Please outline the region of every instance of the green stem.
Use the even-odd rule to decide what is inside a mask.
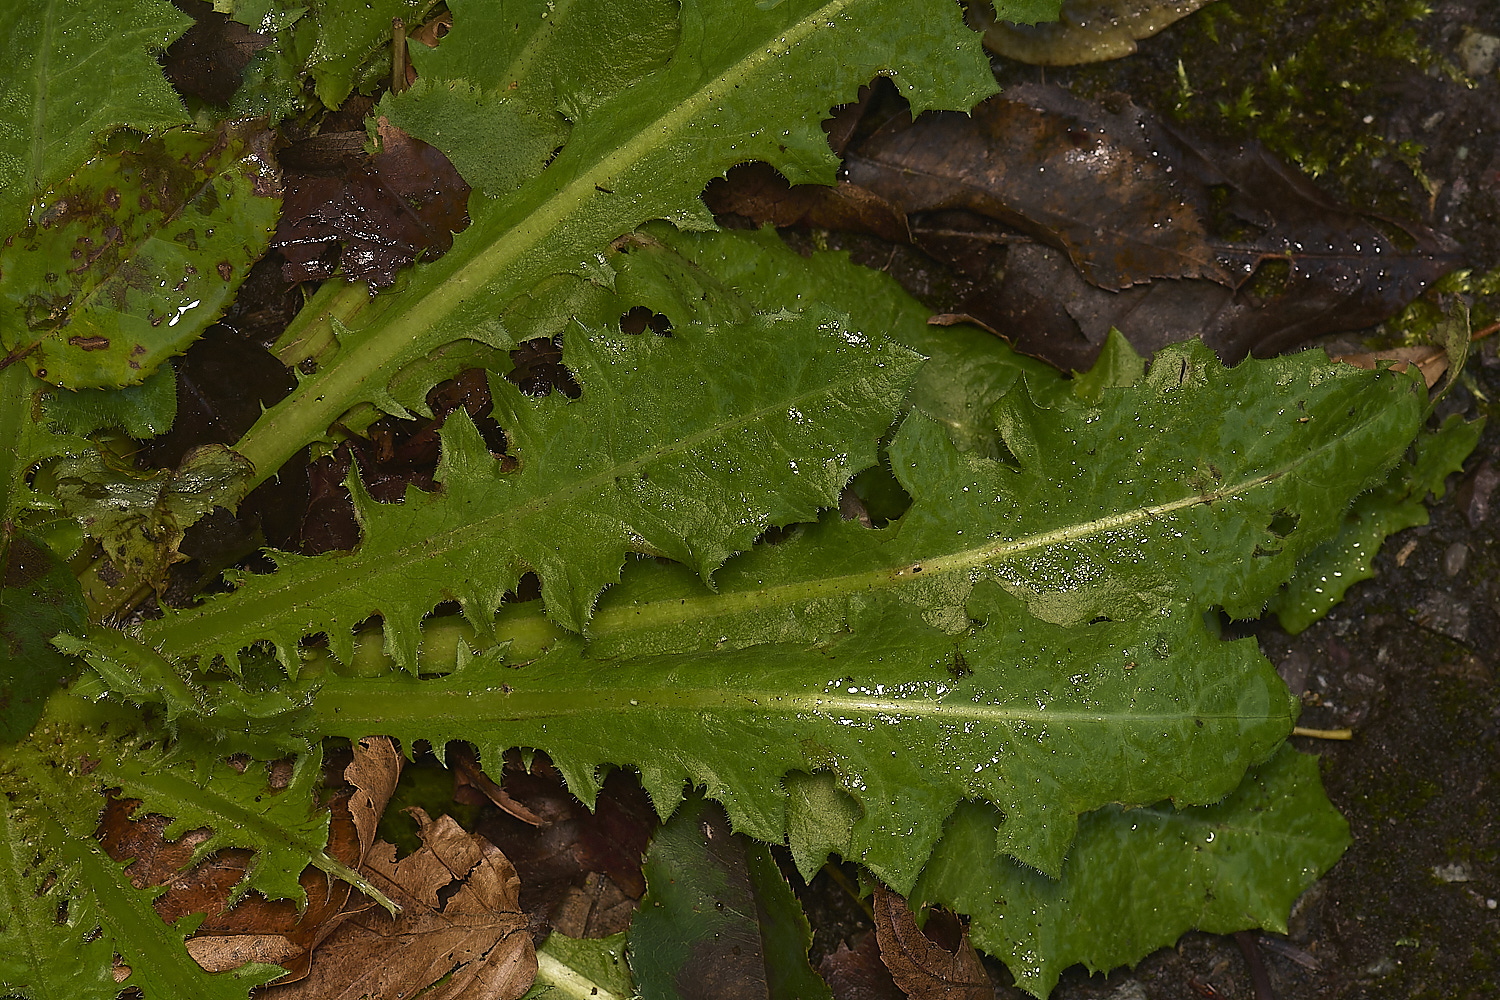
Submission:
[[[335,320],[347,326],[372,302],[366,282],[348,282],[338,277],[325,282],[305,304],[271,349],[278,359],[289,368],[308,360],[320,362],[339,347],[333,325]]]
[[[9,519],[15,514],[18,502],[25,489],[24,479],[29,467],[22,454],[28,436],[27,427],[33,419],[32,410],[35,404],[35,389],[40,383],[24,363],[13,363],[0,368],[0,443],[0,513],[0,519]]]

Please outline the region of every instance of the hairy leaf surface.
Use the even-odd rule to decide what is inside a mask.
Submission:
[[[668,0],[635,3],[630,0],[557,5],[538,0],[504,5],[457,1],[449,4],[455,24],[436,49],[412,42],[410,55],[419,75],[411,89],[383,98],[377,111],[398,127],[444,150],[468,183],[494,196],[508,193],[539,172],[568,138],[570,125],[604,98],[665,65],[678,39],[677,4]],[[505,134],[510,141],[496,144],[494,135]]]
[[[106,0],[84,6],[64,0],[9,0],[0,7],[0,35],[6,72],[0,79],[0,233],[9,235],[24,226],[28,207],[36,196],[80,166],[106,134],[124,125],[146,131],[188,121],[181,104],[152,57],[188,29],[192,20],[162,0]]]
[[[970,803],[958,808],[912,896],[969,913],[974,944],[1006,962],[1022,989],[1044,998],[1067,966],[1081,962],[1092,973],[1135,962],[1192,928],[1220,934],[1256,927],[1284,933],[1290,905],[1349,845],[1348,825],[1323,795],[1316,759],[1284,746],[1275,757],[1246,776],[1239,788],[1220,804],[1184,809],[1107,807],[1085,816],[1060,881],[1050,879],[1005,858],[978,861],[1000,818],[993,809]]]
[[[279,573],[241,578],[238,592],[145,626],[145,636],[172,657],[224,655],[263,638],[274,642],[288,666],[296,662],[296,643],[310,632],[326,632],[337,656],[349,660],[352,628],[374,613],[383,614],[389,649],[401,665],[414,668],[419,619],[443,598],[460,601],[475,624],[486,621],[527,569],[539,574],[548,611],[561,625],[581,630],[601,589],[616,579],[628,550],[668,555],[708,577],[730,553],[748,546],[767,527],[805,519],[835,502],[852,473],[875,462],[875,445],[920,363],[916,355],[892,345],[874,345],[846,329],[842,318],[818,309],[732,327],[678,330],[672,338],[570,334],[564,359],[583,391],[576,403],[556,394],[535,401],[504,381],[494,380],[492,397],[520,471],[505,474],[464,414],[444,426],[440,493],[409,492],[402,505],[373,504],[356,486],[357,512],[367,531],[358,551],[312,558],[278,553]]]
[[[705,182],[745,159],[766,159],[794,181],[831,181],[837,163],[818,124],[830,106],[851,98],[861,84],[881,73],[891,76],[917,109],[935,106],[966,107],[995,88],[974,34],[963,27],[957,5],[939,0],[894,8],[872,0],[795,0],[771,5],[746,5],[735,0],[688,0],[681,8],[680,42],[668,64],[631,85],[599,95],[589,106],[566,109],[573,126],[568,140],[551,164],[512,193],[493,200],[471,200],[472,223],[441,260],[417,267],[405,291],[363,314],[355,328],[340,335],[341,353],[268,413],[238,444],[263,479],[357,402],[382,403],[389,381],[407,363],[456,338],[480,339],[502,348],[514,343],[497,321],[508,303],[550,275],[564,271],[610,281],[605,254],[612,240],[651,219],[665,218],[685,228],[710,229],[712,221],[698,196]],[[608,81],[612,68],[596,68],[596,78]]]

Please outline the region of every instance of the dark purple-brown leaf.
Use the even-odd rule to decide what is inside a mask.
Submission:
[[[420,256],[432,260],[452,247],[452,235],[468,226],[467,203],[469,189],[442,153],[379,119],[380,151],[372,156],[363,154],[364,133],[323,133],[283,152],[285,191],[282,218],[272,242],[286,258],[284,273],[289,280],[323,280],[340,270],[348,280],[366,280],[377,289],[392,284],[397,270]]]

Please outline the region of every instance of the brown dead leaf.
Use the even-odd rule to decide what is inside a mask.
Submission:
[[[272,36],[251,30],[201,0],[179,0],[179,7],[192,16],[196,22],[164,52],[163,73],[179,93],[198,97],[210,103],[222,106],[227,105],[242,82],[242,73],[255,53],[271,44]]]
[[[532,826],[541,827],[545,821],[512,796],[480,769],[475,752],[469,744],[459,743],[450,747],[447,757],[454,774],[454,801],[465,804],[480,805],[487,801],[512,816]]]
[[[377,123],[382,149],[371,157],[364,154],[364,132],[324,133],[289,147],[280,154],[284,185],[283,215],[271,243],[285,256],[284,275],[289,281],[326,280],[340,268],[349,280],[366,279],[374,289],[391,285],[398,269],[421,256],[431,260],[451,248],[453,234],[469,225],[466,209],[469,188],[441,152],[379,118]]]
[[[905,899],[877,884],[873,902],[876,930],[882,959],[899,988],[912,1000],[992,1000],[994,988],[965,932],[961,934],[956,951],[949,951],[931,940],[918,927]]]
[[[298,879],[309,900],[301,915],[291,900],[270,900],[251,892],[230,909],[225,906],[255,857],[252,851],[240,849],[221,850],[193,867],[186,867],[197,845],[209,837],[209,830],[194,830],[171,842],[162,837],[169,818],[154,814],[133,818],[139,800],[109,797],[97,836],[106,852],[117,861],[131,860],[130,876],[136,887],[165,886],[167,891],[153,902],[158,914],[170,924],[192,913],[207,914],[187,946],[189,952],[207,971],[216,972],[235,968],[249,961],[271,962],[289,970],[282,983],[307,975],[311,950],[339,924],[350,895],[350,887],[309,866]],[[379,818],[399,776],[400,759],[389,739],[380,737],[360,741],[355,747],[355,760],[344,773],[359,801],[351,813],[349,793],[341,793],[330,802],[330,836],[327,853],[347,866],[359,868],[371,838],[360,831],[363,824],[374,830],[369,815]],[[271,767],[271,786],[276,786],[276,767]]]
[[[905,1000],[905,995],[897,986],[890,971],[882,961],[878,939],[876,933],[866,933],[852,950],[842,941],[835,951],[824,956],[818,970],[833,994],[833,1000]]]
[[[627,929],[638,899],[646,892],[641,860],[660,820],[634,774],[618,771],[608,775],[592,811],[568,791],[560,774],[543,755],[537,754],[529,771],[521,767],[518,756],[510,755],[504,764],[501,783],[507,794],[543,822],[539,825],[507,814],[493,814],[479,823],[477,831],[502,849],[522,878],[521,901],[543,935],[549,924],[574,937],[603,937]]]
[[[879,127],[850,143],[838,188],[790,188],[766,167],[741,168],[706,195],[714,211],[781,226],[810,225],[869,233],[891,242],[910,241],[961,279],[947,312],[967,315],[1010,338],[1017,348],[1063,368],[1087,369],[1114,327],[1146,355],[1194,330],[1228,362],[1277,353],[1319,335],[1368,327],[1392,315],[1458,261],[1454,243],[1420,224],[1402,223],[1336,203],[1256,143],[1226,148],[1191,138],[1118,95],[1087,102],[1060,88],[1025,84],[979,106],[972,115],[929,112],[913,122],[891,90],[867,118]]]
[[[536,975],[537,964],[526,917],[519,905],[520,880],[507,858],[484,838],[467,833],[446,815],[433,822],[422,809],[412,808],[424,847],[398,862],[394,845],[376,843],[361,873],[402,907],[397,918],[374,906],[353,914],[317,950],[309,976],[299,982],[270,988],[262,995],[268,1000],[394,1000],[409,997],[448,976],[447,981],[423,995],[431,1000],[516,1000],[528,991]]]
[[[1375,370],[1381,361],[1395,361],[1390,367],[1398,371],[1406,371],[1409,365],[1414,364],[1422,375],[1428,389],[1432,388],[1449,368],[1446,349],[1435,345],[1423,345],[1412,347],[1397,347],[1376,351],[1337,355],[1332,360],[1341,361],[1369,370]]]

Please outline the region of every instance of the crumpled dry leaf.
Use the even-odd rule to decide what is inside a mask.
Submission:
[[[441,152],[389,124],[382,116],[377,124],[382,150],[371,157],[364,156],[364,132],[324,133],[282,151],[284,196],[282,218],[270,244],[285,256],[284,277],[293,281],[328,279],[339,269],[348,280],[367,280],[374,289],[391,285],[398,269],[421,256],[430,260],[451,248],[453,234],[468,226],[467,200],[470,189]]]
[[[876,933],[866,933],[852,950],[842,941],[836,950],[824,956],[818,970],[832,992],[834,1000],[905,1000],[905,995],[896,985],[890,971],[881,960],[879,943]]]
[[[448,816],[434,821],[416,806],[409,811],[419,821],[424,848],[398,861],[395,846],[381,841],[374,846],[361,873],[402,907],[397,918],[371,905],[353,914],[320,946],[307,979],[266,990],[265,1000],[393,1000],[410,997],[448,975],[447,981],[424,995],[429,1000],[517,1000],[528,991],[536,975],[537,962],[526,918],[519,905],[520,878],[504,855],[484,838],[466,832]]]
[[[961,934],[956,951],[949,951],[928,938],[918,926],[904,898],[878,885],[872,902],[881,957],[898,986],[912,1000],[992,1000],[994,987],[966,933]]]
[[[338,926],[350,894],[350,886],[309,867],[299,880],[310,901],[300,916],[291,900],[268,901],[257,893],[249,894],[231,909],[224,908],[233,888],[243,881],[254,852],[240,849],[221,850],[191,869],[183,869],[197,845],[209,836],[209,830],[191,831],[173,842],[162,836],[169,819],[153,814],[132,820],[138,800],[111,798],[107,804],[98,835],[106,852],[117,861],[131,860],[130,875],[135,886],[164,885],[168,890],[153,903],[159,915],[170,924],[194,912],[207,914],[194,937],[187,941],[188,952],[209,972],[226,971],[250,961],[271,962],[289,970],[280,982],[290,982],[307,974],[312,949]],[[361,739],[354,747],[355,758],[344,773],[356,791],[336,796],[329,806],[332,815],[327,852],[337,860],[357,869],[369,849],[375,827],[400,775],[401,757],[387,737]]]

